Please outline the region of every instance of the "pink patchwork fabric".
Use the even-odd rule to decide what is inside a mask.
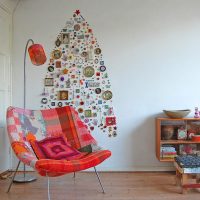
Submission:
[[[81,153],[75,149],[71,147],[64,137],[62,136],[58,136],[56,137],[52,137],[46,138],[40,141],[34,140],[36,141],[30,141],[31,145],[33,148],[35,153],[39,159],[53,159],[58,160],[65,159],[67,160],[74,156],[80,155]]]

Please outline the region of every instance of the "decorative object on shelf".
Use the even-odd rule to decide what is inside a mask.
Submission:
[[[87,126],[88,130],[93,131],[95,126],[98,127],[110,137],[113,136],[113,137],[117,136],[117,125],[112,103],[113,95],[111,88],[111,83],[109,79],[107,70],[108,66],[105,65],[102,54],[103,50],[100,47],[94,35],[92,30],[87,22],[78,11],[74,13],[72,18],[66,22],[66,26],[62,29],[55,40],[55,46],[52,52],[47,68],[47,73],[45,77],[44,91],[45,91],[50,95],[45,95],[46,101],[41,101],[41,109],[55,108],[56,106],[61,107],[67,105],[74,107]],[[44,95],[40,98],[43,99]]]
[[[173,137],[174,133],[174,126],[170,125],[164,125],[166,126],[162,126],[161,131],[161,139],[165,140],[169,140]]]
[[[191,137],[192,141],[199,142],[200,142],[200,134],[193,134]]]
[[[190,109],[187,109],[183,110],[163,110],[164,113],[170,118],[183,118],[187,116],[191,111]]]
[[[180,140],[186,140],[187,138],[187,129],[186,131],[185,127],[180,127],[179,129],[178,127],[177,135],[177,139]]]
[[[196,154],[197,149],[197,145],[195,144],[180,144],[179,147],[179,154],[181,155]]]
[[[195,107],[195,113],[194,118],[199,118],[200,117],[198,107]]]
[[[23,102],[23,108],[26,109],[26,62],[27,48],[29,53],[30,59],[33,65],[39,66],[44,64],[46,61],[46,56],[43,48],[42,45],[38,44],[35,44],[33,40],[31,39],[29,39],[26,44],[24,54],[24,85]],[[23,174],[17,175],[13,180],[14,182],[18,182],[22,183],[35,181],[36,179],[37,178],[26,173],[26,168],[24,163],[24,165]],[[47,99],[43,97],[41,101],[45,103],[45,104],[47,103]],[[27,132],[24,133],[25,135],[28,134],[28,129]],[[29,46],[30,42],[32,44]]]

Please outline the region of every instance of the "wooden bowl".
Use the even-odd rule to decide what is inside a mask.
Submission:
[[[191,111],[190,109],[186,109],[184,110],[163,110],[164,113],[170,118],[176,118],[174,119],[179,118],[183,118],[187,116]]]

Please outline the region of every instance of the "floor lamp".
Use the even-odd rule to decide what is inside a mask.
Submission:
[[[27,48],[29,53],[30,59],[33,65],[39,66],[44,64],[46,61],[46,56],[43,48],[42,45],[38,44],[35,44],[33,40],[31,39],[29,39],[26,44],[24,54],[24,90],[23,107],[25,110],[26,106],[26,62]],[[20,183],[30,182],[36,180],[36,177],[30,175],[26,173],[26,168],[24,163],[24,167],[23,174],[15,176],[13,182],[22,182]],[[29,46],[30,42],[32,44]]]

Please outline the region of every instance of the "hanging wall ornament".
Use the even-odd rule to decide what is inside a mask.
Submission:
[[[72,18],[66,22],[65,26],[58,35],[55,41],[55,46],[52,51],[44,83],[44,91],[48,90],[50,92],[41,99],[41,107],[47,109],[50,107],[60,107],[68,105],[73,106],[77,111],[80,117],[85,123],[90,131],[94,130],[96,125],[97,126],[110,137],[117,136],[117,132],[116,117],[115,117],[112,104],[113,94],[111,90],[111,86],[107,71],[107,66],[105,66],[102,54],[102,50],[99,45],[93,34],[93,32],[89,25],[81,15],[78,9],[74,13]]]

